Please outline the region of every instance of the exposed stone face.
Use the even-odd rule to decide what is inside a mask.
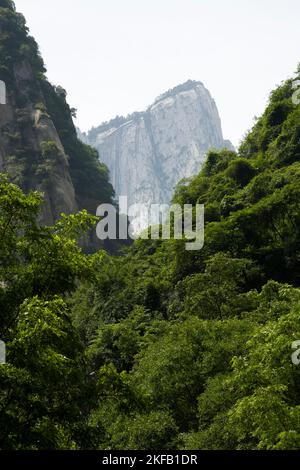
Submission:
[[[216,105],[210,94],[201,82],[190,81],[162,95],[145,112],[135,113],[127,118],[118,118],[91,131],[83,137],[99,151],[100,159],[108,166],[116,195],[127,195],[129,204],[138,203],[169,203],[175,186],[181,180],[199,172],[208,149],[226,147],[232,148],[231,144],[223,139],[220,119]]]
[[[88,144],[88,138],[85,132],[82,132],[77,126],[76,128],[77,136],[83,143]]]
[[[41,224],[51,225],[60,217],[61,213],[69,214],[84,208],[94,215],[100,203],[109,203],[113,201],[114,192],[109,180],[108,169],[99,162],[97,152],[83,143],[78,139],[73,120],[75,110],[69,106],[66,99],[68,93],[60,86],[53,86],[45,76],[46,70],[36,42],[28,33],[25,18],[15,10],[14,3],[10,0],[0,0],[0,164],[0,172],[8,173],[10,180],[20,186],[26,193],[34,189],[45,193],[39,220]],[[109,243],[104,244],[95,238],[97,233],[93,230],[81,243],[87,251],[94,251],[104,246],[113,251],[118,249],[117,244]]]
[[[40,219],[41,223],[52,225],[62,212],[68,214],[75,211],[77,207],[74,189],[69,172],[68,158],[65,152],[57,131],[50,117],[46,111],[45,99],[28,60],[15,63],[13,67],[13,80],[7,83],[7,99],[6,104],[0,106],[0,171],[9,173],[13,180],[26,190],[38,190],[44,193],[44,199]],[[41,171],[41,166],[44,161],[47,166],[44,177]],[[31,99],[33,89],[35,93],[36,106]],[[52,151],[45,152],[47,145]]]

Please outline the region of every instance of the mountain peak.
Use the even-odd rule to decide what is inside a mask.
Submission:
[[[177,94],[195,89],[200,86],[201,87],[205,88],[202,82],[200,81],[191,80],[187,80],[187,81],[172,88],[160,95],[155,99],[154,104],[158,103],[158,102],[170,97],[176,96]]]
[[[232,148],[231,144],[223,139],[220,119],[216,105],[209,92],[200,81],[190,80],[173,88],[161,95],[143,112],[133,113],[125,118],[117,117],[113,120],[91,130],[84,138],[99,151],[101,160],[107,165],[110,171],[111,179],[117,195],[127,195],[129,204],[140,203],[147,205],[154,203],[169,203],[175,186],[180,179],[186,178],[198,173],[204,161],[207,151],[211,148]]]

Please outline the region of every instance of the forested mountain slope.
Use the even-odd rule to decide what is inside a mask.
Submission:
[[[201,251],[185,251],[185,240],[138,240],[121,256],[113,257],[102,251],[92,255],[84,255],[76,242],[96,221],[86,212],[61,217],[53,226],[40,226],[38,215],[44,197],[36,191],[26,194],[3,173],[0,178],[0,339],[6,346],[6,363],[0,365],[0,449],[300,449],[300,386],[299,351],[292,349],[293,342],[300,341],[300,107],[292,101],[293,82],[290,78],[272,93],[266,110],[246,137],[237,154],[228,150],[209,152],[201,172],[187,183],[179,184],[174,195],[174,203],[204,203],[206,208],[205,245]],[[64,117],[64,97],[59,98],[40,74],[42,65],[38,61],[36,82],[39,97],[42,88],[54,128],[59,126],[64,147],[74,144]],[[23,55],[15,38],[6,32],[1,70],[7,80],[10,99],[17,97],[10,50]],[[15,14],[11,2],[1,0],[0,21],[16,21],[17,38],[25,39],[22,18]],[[30,165],[27,173],[22,170],[15,181],[27,189],[39,187],[30,178]],[[26,164],[39,166],[38,149],[33,162],[21,153]],[[29,87],[23,98],[22,107],[27,109]],[[55,162],[51,178],[61,174]],[[80,179],[80,172],[75,172],[68,181],[75,185],[75,175]],[[82,200],[89,200],[89,195],[80,193]],[[294,79],[300,79],[300,68]]]
[[[129,205],[137,203],[149,206],[154,203],[169,204],[175,187],[179,180],[198,173],[203,164],[206,153],[211,148],[233,148],[232,144],[223,138],[221,122],[216,104],[210,93],[205,87],[202,82],[189,80],[158,97],[144,112],[136,112],[126,117],[118,117],[97,127],[92,129],[86,134],[79,133],[83,139],[99,151],[102,160],[110,170],[111,180],[117,196],[127,196]]]
[[[0,80],[5,81],[7,93],[7,105],[0,105],[0,171],[9,173],[12,181],[16,183],[26,191],[37,190],[44,192],[44,201],[40,218],[41,222],[51,224],[58,218],[61,212],[69,214],[79,209],[87,209],[94,214],[99,204],[112,201],[113,189],[110,183],[107,168],[99,162],[97,152],[77,139],[77,134],[71,118],[75,111],[66,103],[66,91],[59,86],[55,87],[50,84],[45,76],[46,70],[35,41],[28,33],[24,17],[16,11],[12,0],[0,0]]]
[[[100,427],[98,446],[105,448],[122,448],[259,449],[300,448],[299,414],[300,410],[300,368],[291,361],[292,343],[300,338],[300,237],[300,107],[292,102],[292,80],[288,80],[272,92],[267,109],[244,140],[237,154],[226,150],[209,153],[203,170],[187,184],[179,184],[174,197],[174,203],[205,203],[206,220],[204,249],[187,253],[184,241],[137,241],[127,255],[120,259],[107,258],[92,284],[84,284],[73,296],[73,318],[87,349],[91,370],[96,372],[100,394],[98,406],[92,414],[92,424]]]

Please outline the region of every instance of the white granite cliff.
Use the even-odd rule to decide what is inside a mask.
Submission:
[[[92,130],[88,133],[80,136],[99,151],[100,158],[109,168],[112,182],[117,196],[126,194],[129,204],[138,203],[169,203],[175,186],[181,179],[198,173],[203,163],[205,155],[209,148],[232,148],[230,142],[223,139],[220,119],[216,105],[209,92],[201,82],[189,81],[162,95],[144,112],[134,114],[126,118],[117,118]]]

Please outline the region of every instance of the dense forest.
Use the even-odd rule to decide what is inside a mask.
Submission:
[[[209,153],[202,171],[189,181],[178,185],[173,200],[178,203],[204,203],[206,210],[205,245],[201,251],[186,252],[184,240],[138,240],[120,256],[110,256],[103,251],[90,255],[83,254],[76,241],[95,219],[85,212],[63,217],[52,227],[39,227],[36,222],[42,195],[34,192],[26,195],[3,174],[0,181],[1,280],[0,289],[1,337],[7,344],[7,364],[0,367],[0,395],[1,409],[0,446],[4,449],[86,448],[103,449],[295,449],[300,447],[300,370],[291,360],[292,342],[300,339],[300,254],[299,237],[300,215],[300,108],[292,102],[292,80],[288,80],[273,92],[265,112],[245,138],[237,154],[227,150]]]
[[[300,107],[292,101],[293,83],[291,78],[272,92],[266,110],[246,136],[237,153],[228,150],[210,151],[201,172],[190,180],[179,183],[172,200],[180,205],[201,203],[205,205],[205,245],[201,251],[185,251],[185,240],[138,240],[117,257],[102,251],[87,255],[78,242],[98,220],[86,211],[63,216],[51,227],[38,223],[44,194],[22,189],[3,172],[0,177],[0,339],[7,344],[7,363],[0,365],[0,449],[38,449],[300,449],[300,366],[292,361],[292,343],[300,338]],[[73,161],[72,171],[74,182],[87,191],[80,178],[89,173],[76,168],[77,155],[73,151],[74,139],[65,135],[66,145]],[[49,107],[57,126],[63,112],[51,90],[47,94]],[[88,166],[96,164],[90,148],[84,147]],[[42,77],[40,86],[50,87]],[[300,79],[300,67],[294,78]],[[0,14],[8,15],[6,7]]]

